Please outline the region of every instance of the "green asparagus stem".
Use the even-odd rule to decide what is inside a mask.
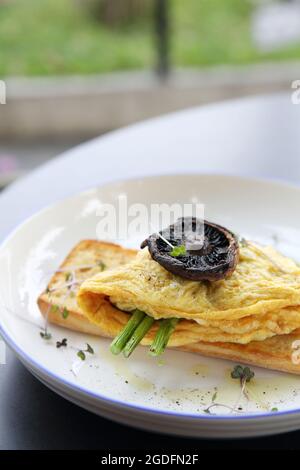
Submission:
[[[144,337],[151,327],[155,319],[146,315],[145,317],[133,333],[131,337],[127,343],[123,351],[124,357],[128,358],[142,339]]]
[[[137,309],[136,309],[132,315],[130,319],[122,330],[115,338],[111,344],[110,349],[112,353],[116,355],[120,353],[124,348],[126,344],[133,334],[135,330],[142,321],[145,316],[145,313]]]
[[[174,318],[169,319],[165,319],[160,322],[160,326],[157,332],[153,342],[150,348],[149,354],[152,356],[156,356],[161,355],[164,351],[168,343],[169,339],[177,324],[180,319]]]

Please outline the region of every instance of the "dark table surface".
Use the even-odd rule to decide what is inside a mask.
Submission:
[[[0,196],[0,211],[3,216],[0,234],[2,240],[15,225],[37,210],[52,202],[89,186],[98,185],[106,181],[144,174],[186,172],[192,168],[194,172],[220,172],[285,179],[295,183],[300,183],[300,106],[291,104],[291,95],[283,95],[246,99],[184,112],[137,126],[91,142],[74,150],[44,166],[10,187]],[[300,449],[300,431],[267,438],[223,441],[186,439],[144,432],[120,425],[94,415],[72,404],[46,388],[25,369],[11,351],[6,350],[6,365],[0,365],[0,449],[117,449],[159,449],[163,450],[196,448],[201,449],[247,448],[252,449]],[[172,171],[170,171],[170,151],[172,155]],[[141,158],[141,144],[144,148]],[[71,178],[63,177],[72,174]]]

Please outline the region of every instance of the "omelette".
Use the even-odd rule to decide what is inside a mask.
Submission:
[[[240,246],[239,260],[235,270],[230,277],[213,283],[188,281],[168,272],[151,258],[147,249],[139,251],[124,248],[115,244],[93,240],[81,240],[71,251],[51,279],[46,290],[38,297],[38,305],[47,322],[51,322],[72,330],[103,337],[114,338],[127,326],[134,310],[137,306],[157,320],[177,315],[178,321],[169,339],[167,346],[207,356],[217,357],[283,371],[300,374],[300,364],[292,359],[293,353],[298,357],[297,345],[300,338],[300,311],[298,299],[299,268],[294,262],[270,247],[262,247],[249,242]],[[151,345],[157,334],[161,320],[154,322],[139,344],[146,346]],[[71,272],[73,277],[72,283],[66,282]]]
[[[129,263],[102,272],[84,281],[79,290],[77,297],[78,304],[91,323],[103,325],[103,310],[109,299],[114,315],[118,312],[133,312],[136,308],[156,320],[175,318],[179,320],[168,342],[169,347],[181,347],[201,342],[214,343],[224,342],[244,345],[256,341],[264,341],[274,336],[289,334],[300,327],[300,269],[294,261],[282,255],[270,246],[262,247],[254,243],[249,242],[240,246],[239,261],[233,273],[227,278],[213,282],[205,281],[193,281],[174,275],[152,259],[147,248],[141,249]],[[148,334],[144,339],[143,344],[150,344],[154,334]],[[154,322],[152,333],[158,322]]]

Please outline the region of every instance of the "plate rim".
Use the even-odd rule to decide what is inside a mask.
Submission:
[[[116,399],[94,392],[82,385],[73,383],[68,379],[61,376],[50,370],[41,363],[32,358],[27,352],[16,343],[4,326],[0,313],[0,334],[9,347],[12,349],[22,363],[32,367],[38,372],[72,391],[109,405],[116,406],[128,411],[133,410],[139,413],[182,420],[188,419],[203,421],[226,421],[233,422],[270,420],[279,419],[285,416],[293,416],[295,417],[300,415],[300,408],[272,412],[244,414],[231,416],[229,415],[214,415],[202,413],[180,413],[170,410],[161,410],[145,406],[130,403]],[[97,186],[92,186],[49,204],[34,213],[16,225],[1,242],[0,247],[0,253],[19,230],[36,218],[64,203],[93,191],[115,184],[134,182],[144,179],[150,180],[162,177],[220,177],[229,180],[241,180],[250,183],[268,184],[283,188],[296,190],[300,192],[300,186],[295,183],[292,183],[276,178],[251,177],[240,175],[224,174],[216,172],[206,173],[184,173],[167,173],[142,176],[131,178],[113,180]],[[6,308],[4,305],[0,305],[0,311]]]

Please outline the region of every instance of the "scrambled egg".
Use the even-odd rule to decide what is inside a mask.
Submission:
[[[105,321],[109,329],[110,316],[101,314],[103,303],[109,297],[115,316],[128,316],[124,313],[138,308],[156,319],[176,317],[181,319],[171,337],[169,346],[178,346],[202,341],[211,342],[226,342],[246,344],[252,341],[262,341],[275,335],[287,334],[300,327],[300,268],[291,260],[285,257],[270,247],[262,247],[250,242],[240,248],[240,259],[236,269],[230,277],[220,281],[210,282],[206,281],[200,282],[190,281],[174,275],[167,271],[151,258],[147,248],[139,252],[132,262],[114,269],[105,271],[85,281],[81,286],[77,298],[78,304],[92,322],[101,324]]]

